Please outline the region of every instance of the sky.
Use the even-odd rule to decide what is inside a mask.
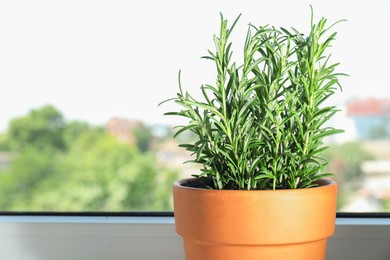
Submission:
[[[383,97],[390,96],[388,79],[390,54],[389,50],[390,0],[350,1],[333,0],[321,1],[260,1],[240,0],[189,1],[171,0],[162,1],[78,0],[56,1],[48,0],[0,1],[0,131],[5,130],[10,119],[27,113],[31,109],[50,104],[58,108],[68,120],[84,120],[94,124],[103,124],[112,116],[141,120],[151,124],[177,124],[178,118],[163,116],[164,112],[179,109],[173,104],[157,106],[159,102],[175,96],[178,90],[177,75],[181,69],[183,88],[191,93],[199,93],[200,84],[215,82],[215,69],[213,63],[199,58],[213,48],[212,36],[219,32],[220,12],[231,22],[242,12],[239,23],[232,37],[234,53],[239,59],[248,24],[261,25],[269,24],[288,28],[293,27],[308,33],[310,21],[310,4],[314,7],[315,18],[326,17],[330,24],[343,18],[349,21],[337,25],[338,36],[332,47],[332,61],[341,62],[339,70],[351,76],[341,80],[344,91],[339,94],[335,103],[340,104],[357,97]]]

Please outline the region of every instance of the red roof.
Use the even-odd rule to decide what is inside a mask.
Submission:
[[[379,99],[369,98],[367,99],[358,99],[350,101],[347,105],[347,115],[350,116],[390,116],[390,99]]]

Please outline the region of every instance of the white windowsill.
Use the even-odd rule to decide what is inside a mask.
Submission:
[[[155,259],[164,260],[184,260],[181,238],[175,232],[173,217],[109,216],[8,216],[2,215],[0,219],[0,259],[31,260],[66,260],[70,259],[75,260],[93,259],[98,260],[120,260],[124,259],[147,260]],[[336,233],[328,242],[327,260],[390,260],[390,218],[338,218],[336,222]]]

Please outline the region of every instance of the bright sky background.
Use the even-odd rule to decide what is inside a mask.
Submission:
[[[0,130],[4,130],[9,120],[13,117],[26,114],[29,110],[47,104],[53,104],[69,119],[81,119],[96,124],[104,124],[112,115],[144,120],[148,123],[175,123],[176,118],[162,116],[163,113],[172,109],[170,105],[156,107],[160,101],[174,96],[178,89],[177,80],[178,71],[182,68],[182,79],[185,90],[198,92],[201,83],[214,83],[215,70],[212,62],[200,59],[208,50],[213,48],[212,35],[218,32],[220,11],[232,22],[238,14],[243,13],[232,41],[239,41],[233,47],[237,55],[241,52],[248,22],[257,25],[272,24],[276,26],[294,27],[304,32],[308,32],[310,19],[310,3],[314,6],[316,20],[325,15],[331,24],[340,19],[348,19],[347,23],[339,24],[336,28],[339,34],[332,50],[334,61],[341,61],[340,71],[348,73],[351,77],[341,80],[345,91],[339,97],[339,103],[357,96],[389,96],[390,53],[389,48],[390,0],[350,1],[335,0],[319,1],[285,1],[213,0],[182,1],[178,0],[121,1],[117,0],[70,0],[64,1],[42,0],[0,1]]]

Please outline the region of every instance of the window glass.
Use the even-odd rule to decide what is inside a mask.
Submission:
[[[178,90],[177,77],[181,68],[183,87],[191,93],[199,93],[201,84],[215,82],[215,69],[213,63],[200,58],[213,48],[212,36],[219,31],[219,11],[232,23],[239,13],[243,13],[232,37],[235,59],[239,60],[248,24],[261,25],[270,24],[280,27],[294,27],[304,32],[309,31],[311,3],[316,19],[326,16],[330,24],[341,19],[349,20],[334,27],[338,34],[332,48],[333,60],[340,61],[339,71],[351,75],[340,80],[344,90],[332,100],[341,110],[331,122],[334,127],[345,129],[345,133],[326,141],[332,146],[325,154],[329,161],[328,170],[335,173],[340,187],[338,210],[344,212],[390,211],[390,97],[388,76],[390,55],[387,45],[390,41],[388,31],[390,7],[390,0],[356,1],[352,3],[347,1],[208,1],[204,0],[189,2],[175,0],[159,1],[98,1],[86,0],[52,1],[46,0],[22,1],[1,1],[0,9],[0,211],[172,211],[171,194],[171,183],[176,179],[198,173],[200,166],[182,163],[191,157],[176,145],[191,138],[188,134],[174,140],[172,126],[184,123],[180,118],[163,116],[164,112],[175,110],[174,103],[157,106],[160,101],[173,97]]]

